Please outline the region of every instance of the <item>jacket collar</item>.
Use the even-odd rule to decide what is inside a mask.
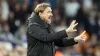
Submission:
[[[47,23],[41,19],[39,15],[35,14],[33,18],[34,20],[35,18],[35,22],[40,24],[41,25],[46,28],[51,25]]]

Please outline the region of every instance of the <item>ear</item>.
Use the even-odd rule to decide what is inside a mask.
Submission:
[[[39,12],[39,16],[43,15],[41,14],[43,13]]]

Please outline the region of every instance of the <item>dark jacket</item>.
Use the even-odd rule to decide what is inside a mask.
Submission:
[[[40,18],[38,15],[34,14],[32,14],[32,16],[28,19],[28,23],[27,36],[28,47],[27,56],[54,56],[55,52],[55,46],[63,47],[70,46],[76,44],[76,42],[74,42],[73,38],[71,39],[67,39],[67,35],[65,30],[64,30],[54,33],[52,29],[51,30],[51,26],[52,25],[48,24],[41,19]]]

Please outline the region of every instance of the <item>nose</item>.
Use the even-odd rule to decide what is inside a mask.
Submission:
[[[51,15],[52,16],[53,16],[52,12]]]

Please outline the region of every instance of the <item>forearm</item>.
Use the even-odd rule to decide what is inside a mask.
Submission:
[[[79,42],[75,42],[74,39],[75,38],[69,38],[71,39],[65,38],[61,39],[55,40],[55,45],[59,47],[64,47],[71,46],[78,43]]]
[[[78,43],[79,42],[75,42],[74,39],[75,38],[69,38],[71,39],[64,38],[63,40],[62,38],[63,44],[65,47],[70,46],[71,46]]]

